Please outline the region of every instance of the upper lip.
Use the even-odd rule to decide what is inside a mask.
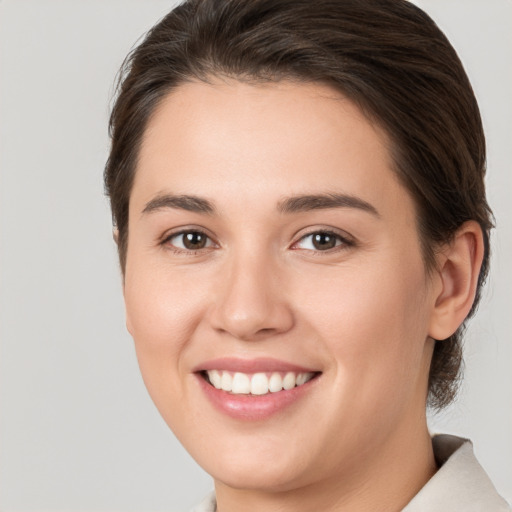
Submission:
[[[248,359],[228,357],[209,360],[198,365],[192,371],[197,372],[211,370],[221,370],[245,373],[274,372],[295,372],[297,373],[318,372],[318,370],[276,359],[272,358],[262,358]]]

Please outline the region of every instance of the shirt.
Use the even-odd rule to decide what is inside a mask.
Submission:
[[[512,510],[505,500],[499,495],[489,478],[475,457],[471,441],[451,435],[435,435],[432,440],[434,453],[439,469],[401,512],[511,512]],[[195,508],[190,512],[216,512],[216,505],[215,494],[211,493]]]

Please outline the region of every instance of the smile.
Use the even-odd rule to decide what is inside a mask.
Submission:
[[[203,394],[216,410],[236,420],[249,421],[262,421],[282,412],[296,403],[300,403],[313,395],[322,372],[312,368],[304,367],[269,358],[263,358],[251,360],[236,358],[221,358],[202,363],[193,370]]]
[[[314,372],[265,372],[261,372],[250,374],[239,372],[233,372],[222,370],[208,370],[203,373],[209,383],[217,389],[225,391],[235,395],[265,395],[269,393],[276,393],[285,390],[289,390],[303,385],[309,381],[315,376]]]

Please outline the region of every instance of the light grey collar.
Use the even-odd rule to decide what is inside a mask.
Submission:
[[[449,435],[437,435],[432,438],[435,457],[441,467],[404,509],[403,512],[428,512],[433,511],[468,512],[509,512],[511,509],[499,495],[489,478],[477,460],[473,452],[472,444],[469,440]]]
[[[449,435],[435,435],[432,440],[435,457],[440,468],[437,472],[401,512],[511,512],[512,510],[505,501],[497,492],[489,478],[477,460],[473,452],[472,444],[469,440]],[[190,512],[216,512],[215,494],[211,493],[195,508]]]

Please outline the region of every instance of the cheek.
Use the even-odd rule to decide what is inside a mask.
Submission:
[[[172,275],[167,271],[144,265],[138,265],[136,260],[132,259],[126,270],[124,294],[128,329],[133,338],[142,375],[150,393],[156,388],[153,382],[177,378],[181,375],[180,357],[202,316],[202,296],[198,284],[192,279]]]
[[[200,285],[193,275],[189,276],[186,272],[171,272],[161,261],[156,264],[135,253],[127,262],[124,289],[127,323],[136,342],[140,340],[156,349],[162,344],[168,345],[170,341],[178,339],[190,328],[201,300],[201,294]]]
[[[125,285],[125,299],[127,320],[134,342],[138,363],[143,381],[152,400],[162,416],[172,430],[184,436],[189,427],[189,421],[187,389],[185,384],[190,377],[184,367],[183,363],[188,344],[202,315],[201,302],[202,298],[201,293],[194,284],[194,280],[178,279],[159,269],[133,265],[131,269],[127,266]]]
[[[337,370],[340,388],[349,389],[360,395],[384,394],[403,392],[404,383],[411,384],[420,372],[428,325],[428,312],[425,289],[426,285],[424,268],[421,259],[411,262],[411,258],[401,263],[398,257],[362,268],[340,270],[338,275],[333,273],[322,290],[312,287],[306,292],[310,298],[308,311],[303,313],[321,334],[325,349],[329,353]]]

